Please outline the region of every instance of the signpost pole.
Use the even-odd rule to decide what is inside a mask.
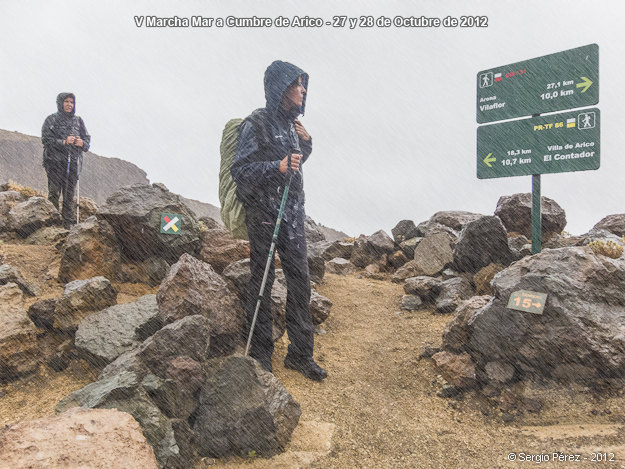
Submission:
[[[537,254],[541,252],[542,236],[541,202],[541,174],[532,175],[532,208],[531,212],[532,224],[532,254]]]

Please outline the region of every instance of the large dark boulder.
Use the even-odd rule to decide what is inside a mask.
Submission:
[[[220,228],[210,229],[201,233],[201,244],[200,259],[210,264],[217,273],[221,274],[228,265],[242,259],[249,258],[250,254],[248,241],[238,239],[234,239],[229,231]]]
[[[32,197],[25,201],[14,205],[8,214],[8,224],[11,230],[17,232],[19,236],[25,238],[39,229],[45,226],[58,225],[61,221],[59,213],[52,204],[45,197]]]
[[[78,351],[89,361],[98,365],[105,365],[113,361],[120,355],[139,346],[142,342],[161,328],[162,324],[158,314],[158,307],[155,295],[147,295],[134,302],[115,305],[90,315],[80,322],[75,338],[75,344]]]
[[[324,258],[320,255],[313,253],[315,252],[307,251],[307,260],[309,271],[310,280],[317,284],[321,283],[325,274],[325,263]]]
[[[199,225],[193,212],[181,201],[179,196],[169,192],[165,186],[161,184],[143,185],[138,184],[131,186],[125,187],[112,194],[98,211],[97,217],[106,220],[113,228],[118,238],[123,254],[131,259],[140,261],[155,255],[163,258],[170,263],[176,262],[183,253],[197,254],[200,248]],[[161,218],[163,213],[175,213],[181,215],[182,221],[179,233],[171,234],[161,233]]]
[[[185,467],[180,459],[180,449],[177,444],[170,419],[167,418],[150,397],[146,389],[141,386],[141,378],[131,372],[109,378],[99,380],[73,393],[60,401],[56,408],[56,413],[61,413],[74,407],[110,409],[117,409],[132,415],[140,425],[144,436],[153,449],[160,468],[180,468]]]
[[[35,371],[41,361],[41,351],[36,340],[38,331],[34,324],[30,320],[22,304],[23,296],[22,292],[16,284],[11,282],[0,286],[0,328],[0,383],[13,380]]]
[[[453,262],[453,254],[450,235],[443,232],[437,232],[429,235],[421,240],[414,251],[414,259],[406,263],[396,271],[393,277],[393,281],[400,282],[411,277],[422,276],[434,276],[438,275],[448,266]]]
[[[613,214],[605,217],[596,224],[594,226],[591,231],[601,230],[605,230],[619,237],[625,236],[625,214]]]
[[[491,300],[491,296],[475,296],[462,302],[457,308],[451,321],[447,324],[443,333],[443,348],[453,352],[465,352],[472,333],[472,328],[471,323],[473,316]]]
[[[165,324],[189,315],[201,314],[208,319],[210,325],[212,352],[219,354],[231,353],[244,336],[245,320],[244,308],[235,293],[231,292],[225,279],[214,271],[210,265],[185,253],[171,268],[159,288],[157,296],[161,318]]]
[[[472,221],[482,217],[483,215],[462,211],[442,211],[436,213],[428,220],[421,223],[417,226],[418,237],[425,237],[440,233],[446,233],[450,238],[453,243],[465,225]]]
[[[356,267],[363,268],[372,263],[378,262],[386,255],[392,254],[395,248],[393,240],[382,229],[367,237],[362,235],[354,241],[354,245],[350,260]]]
[[[138,349],[137,358],[143,363],[157,376],[165,378],[172,361],[181,356],[188,357],[199,362],[205,360],[208,355],[211,335],[210,325],[207,319],[201,315],[187,316],[164,327],[146,340]]]
[[[418,295],[425,303],[433,303],[441,290],[441,286],[443,282],[441,279],[428,276],[417,276],[406,279],[404,286],[404,292],[408,295]]]
[[[336,241],[322,241],[314,243],[308,245],[308,253],[316,256],[320,255],[326,262],[337,257],[348,259],[351,257],[352,251],[354,246],[354,242],[347,242],[338,240]]]
[[[492,282],[494,297],[490,303],[478,311],[470,321],[471,335],[467,349],[481,369],[489,362],[497,361],[509,364],[524,375],[534,375],[575,381],[583,377],[621,377],[625,375],[625,267],[625,258],[614,259],[594,253],[589,247],[572,247],[547,250],[514,263],[495,277]],[[539,315],[507,308],[510,295],[517,290],[528,290],[548,294],[543,314]]]
[[[462,230],[453,252],[453,257],[455,268],[460,271],[475,274],[483,268],[492,263],[507,266],[516,259],[509,247],[506,231],[499,217],[485,216],[467,224]]]
[[[240,356],[233,356],[210,360],[206,365],[207,375],[200,394],[200,405],[198,409],[194,429],[200,448],[200,456],[221,457],[232,455],[246,456],[252,451],[261,456],[270,457],[284,450],[299,420],[301,413],[300,406],[273,375],[263,370],[253,359]]]
[[[8,224],[8,215],[11,209],[16,205],[24,201],[28,198],[19,192],[10,190],[12,191],[0,191],[0,232],[6,231],[10,228]]]
[[[75,332],[80,322],[86,317],[94,312],[104,309],[117,303],[117,292],[112,286],[109,280],[101,276],[83,280],[76,280],[65,285],[64,293],[58,302],[55,309],[54,328],[69,332]]]
[[[508,232],[515,232],[520,233],[531,239],[531,219],[532,197],[532,193],[518,193],[508,196],[502,196],[499,200],[494,214],[501,219],[503,224]],[[563,209],[552,199],[545,197],[541,197],[541,213],[542,233],[543,237],[549,237],[555,234],[560,234],[566,225],[566,215]]]
[[[92,216],[82,223],[73,226],[70,231],[65,242],[59,272],[59,280],[65,283],[78,279],[85,279],[97,276],[103,276],[110,279],[116,278],[116,272],[121,260],[120,248],[115,233],[109,223]]]
[[[462,277],[457,277],[443,281],[440,286],[440,292],[435,302],[436,308],[436,312],[442,314],[453,313],[460,304],[474,295],[474,291],[469,281]]]
[[[415,224],[412,220],[403,220],[397,223],[397,224],[391,231],[394,241],[399,244],[409,239],[414,238],[419,236],[419,232]]]
[[[327,240],[323,232],[314,220],[307,216],[305,222],[304,229],[305,227],[305,234],[307,243],[314,243]]]

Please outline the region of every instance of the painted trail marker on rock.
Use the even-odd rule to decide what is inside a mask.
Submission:
[[[585,46],[481,71],[477,75],[477,98],[476,119],[479,124],[531,116],[531,118],[479,126],[477,132],[477,175],[479,179],[532,175],[532,254],[541,252],[542,237],[541,230],[541,174],[591,170],[597,170],[600,165],[600,113],[598,108],[588,108],[544,116],[539,114],[594,105],[599,102],[599,48],[596,43]]]
[[[182,216],[180,214],[168,213],[161,213],[161,222],[160,233],[178,235],[182,234],[181,233]]]
[[[599,48],[596,43],[482,71],[477,74],[477,101],[476,116],[478,124],[562,110],[596,105],[599,101]]]

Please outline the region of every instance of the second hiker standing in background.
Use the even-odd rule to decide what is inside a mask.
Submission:
[[[76,184],[82,162],[83,152],[88,151],[90,143],[90,138],[82,118],[75,115],[76,102],[74,93],[60,93],[57,97],[57,112],[47,117],[42,128],[42,141],[44,148],[43,165],[46,171],[48,179],[48,200],[59,210],[59,196],[62,192],[63,204],[61,213],[64,227],[68,229],[76,223],[73,202]]]
[[[251,324],[262,281],[282,196],[287,179],[289,155],[293,174],[276,244],[287,284],[286,327],[290,343],[284,363],[287,368],[297,370],[309,379],[323,380],[328,374],[313,361],[314,329],[309,307],[311,291],[307,258],[303,181],[302,166],[312,152],[312,139],[297,117],[304,114],[308,76],[303,70],[287,62],[275,61],[266,70],[264,80],[266,107],[256,111],[241,124],[237,148],[231,173],[237,185],[237,196],[243,202],[246,213],[246,223],[250,242],[251,276],[247,306],[248,328]],[[272,371],[271,359],[274,347],[272,337],[271,291],[275,276],[275,267],[272,261],[264,289],[264,293],[252,339],[251,355],[268,371]]]

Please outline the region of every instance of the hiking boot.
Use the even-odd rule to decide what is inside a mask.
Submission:
[[[284,361],[284,364],[286,368],[297,371],[307,378],[316,381],[321,381],[327,377],[327,372],[314,361],[312,357],[308,358],[293,357],[293,356],[287,354]]]

